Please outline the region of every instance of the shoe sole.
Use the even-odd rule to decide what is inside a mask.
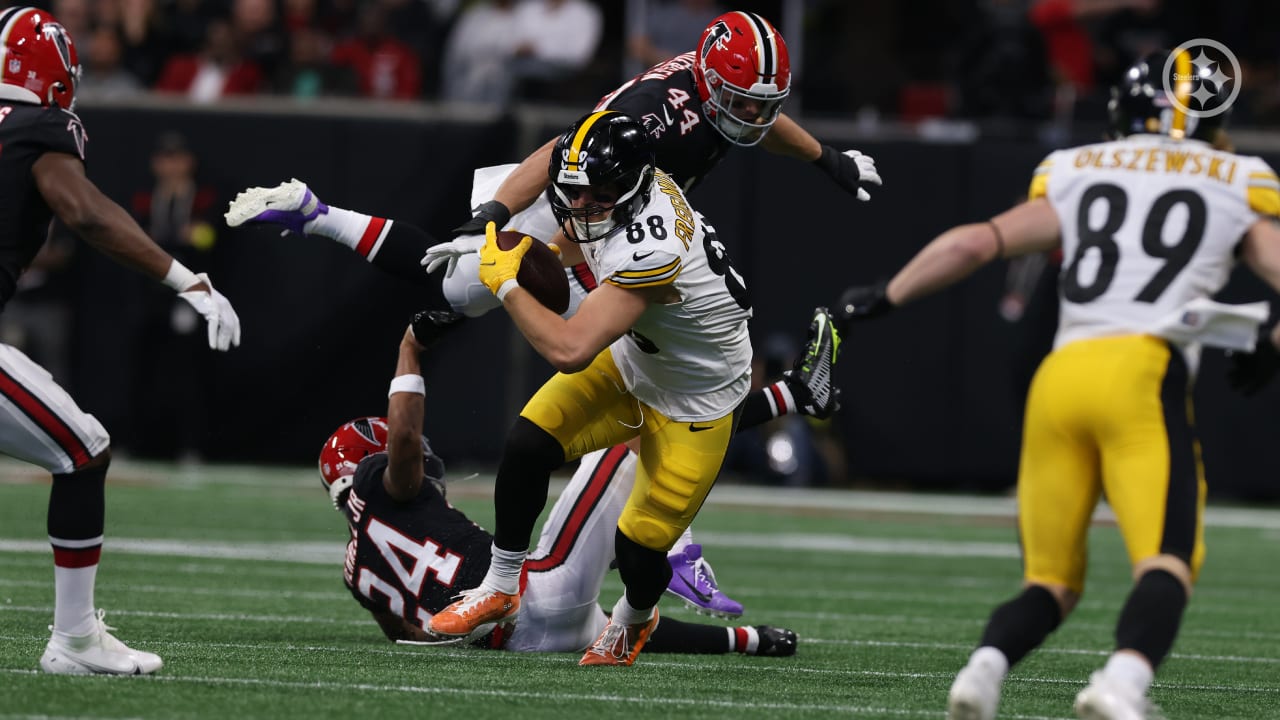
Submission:
[[[678,599],[687,607],[691,609],[697,614],[729,620],[733,620],[741,617],[743,612],[733,613],[713,610],[699,604],[678,593],[667,589],[665,594]]]
[[[984,720],[984,716],[980,704],[970,699],[956,699],[949,702],[948,711],[946,716],[947,720]]]
[[[282,212],[297,211],[306,192],[306,184],[289,182],[273,188],[257,188],[241,192],[231,203],[224,217],[228,227],[238,227],[252,220],[267,210],[278,210]],[[282,210],[292,204],[292,210]],[[267,203],[276,203],[270,208]]]
[[[129,676],[139,676],[147,674],[140,665],[135,663],[132,671],[123,672],[112,669],[102,669],[77,661],[65,661],[65,665],[53,669],[42,656],[40,663],[41,670],[47,674],[64,675],[106,675]]]

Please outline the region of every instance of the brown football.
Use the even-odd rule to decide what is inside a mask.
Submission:
[[[569,307],[570,294],[568,280],[559,257],[544,243],[535,238],[530,248],[523,258],[517,274],[517,283],[524,289],[529,292],[542,304],[558,314],[564,313]],[[520,232],[505,230],[497,232],[496,241],[500,249],[509,250],[517,246],[525,235]]]

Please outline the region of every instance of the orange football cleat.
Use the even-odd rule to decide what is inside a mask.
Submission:
[[[611,620],[594,643],[586,652],[579,662],[579,666],[600,665],[618,665],[631,666],[659,621],[658,609],[654,608],[652,617],[648,621],[630,625],[616,624]]]
[[[429,630],[438,635],[450,637],[466,636],[481,625],[513,619],[518,613],[520,608],[520,595],[507,594],[481,586],[461,593],[458,600],[433,616],[429,624]]]

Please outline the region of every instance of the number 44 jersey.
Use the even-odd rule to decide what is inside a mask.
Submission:
[[[1163,335],[1161,328],[1193,301],[1213,295],[1227,282],[1241,237],[1261,217],[1280,215],[1280,189],[1275,172],[1262,159],[1215,150],[1203,142],[1137,134],[1126,139],[1058,151],[1049,155],[1036,169],[1029,198],[1047,197],[1060,221],[1064,263],[1060,279],[1062,306],[1056,347],[1084,338],[1133,333]]]

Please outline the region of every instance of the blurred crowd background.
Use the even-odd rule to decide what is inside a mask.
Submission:
[[[393,345],[420,299],[332,242],[226,228],[221,216],[229,199],[246,186],[302,177],[328,202],[406,221],[442,235],[466,216],[471,168],[519,159],[643,68],[693,48],[707,22],[728,9],[757,11],[778,25],[791,51],[794,87],[785,108],[824,142],[875,156],[885,181],[869,203],[855,203],[815,170],[759,151],[734,151],[691,198],[716,224],[755,295],[756,381],[768,383],[791,365],[813,306],[833,303],[840,288],[888,276],[937,231],[998,212],[1024,195],[1032,168],[1051,150],[1100,138],[1109,88],[1123,68],[1149,51],[1208,36],[1232,49],[1241,65],[1232,123],[1243,148],[1279,165],[1280,65],[1280,2],[1271,0],[695,0],[0,0],[0,6],[35,4],[54,13],[73,35],[84,69],[77,107],[89,129],[89,175],[167,250],[191,268],[210,271],[242,316],[245,342],[236,352],[216,357],[205,351],[200,320],[165,288],[112,265],[57,226],[0,319],[0,341],[22,348],[109,428],[117,454],[195,461],[308,463],[326,435],[352,416],[382,411]],[[786,417],[736,439],[725,467],[742,479],[785,485],[1008,488],[1015,474],[1023,393],[1056,322],[1052,262],[1037,256],[984,270],[970,283],[849,340],[837,370],[846,405],[830,422]],[[548,371],[497,312],[461,331],[457,353],[442,353],[426,372],[433,403],[426,430],[451,461],[492,463],[510,418]],[[1226,391],[1221,353],[1208,353],[1197,389],[1197,413],[1215,494],[1280,500],[1280,461],[1264,452],[1280,423],[1280,386],[1250,403]],[[1243,276],[1225,291],[1237,301],[1271,297],[1257,282]]]
[[[692,48],[706,22],[727,9],[753,10],[775,21],[791,46],[797,84],[788,109],[806,116],[917,121],[932,118],[1045,120],[1072,116],[1095,117],[1117,72],[1148,51],[1198,37],[1213,37],[1229,46],[1242,61],[1242,98],[1235,107],[1237,126],[1280,120],[1280,3],[1265,0],[747,0],[731,5],[707,0],[48,0],[31,3],[53,11],[77,41],[85,68],[83,101],[120,100],[146,91],[181,95],[202,103],[228,96],[267,94],[307,98],[326,96],[505,104],[516,102],[590,103],[646,66]]]

